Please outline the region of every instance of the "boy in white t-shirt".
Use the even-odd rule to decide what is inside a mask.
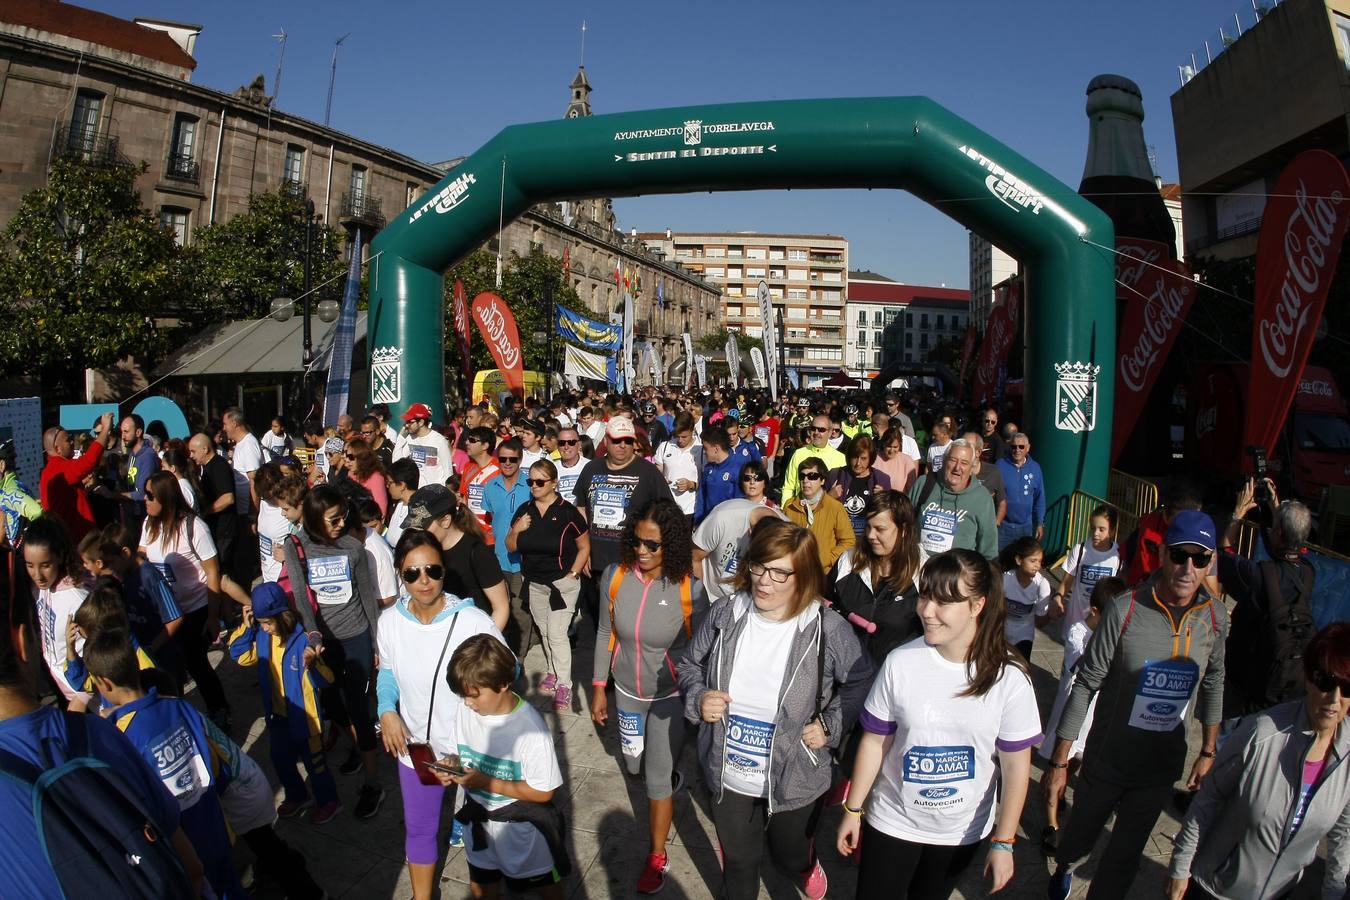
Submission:
[[[1044,554],[1043,549],[1035,537],[1025,536],[1011,543],[1004,552],[1004,556],[1011,565],[1004,573],[1003,586],[1007,615],[1005,622],[1005,637],[1009,644],[1015,647],[1029,664],[1037,626],[1043,625],[1058,614],[1058,608],[1052,609],[1050,601],[1052,590],[1041,570]]]
[[[466,853],[473,893],[476,898],[496,898],[503,880],[513,893],[534,892],[542,898],[562,900],[561,879],[571,870],[564,842],[566,826],[552,799],[562,782],[553,736],[538,712],[510,689],[517,670],[515,655],[492,635],[476,635],[463,641],[454,651],[446,675],[450,688],[464,700],[457,710],[456,737],[459,753],[440,760],[434,772],[447,787],[455,783],[465,789],[465,802],[455,818],[466,827]]]

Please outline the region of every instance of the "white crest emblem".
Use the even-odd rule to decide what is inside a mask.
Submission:
[[[1055,424],[1058,429],[1075,433],[1090,432],[1096,428],[1096,381],[1101,366],[1087,363],[1065,361],[1054,366],[1057,375],[1055,407]]]
[[[697,145],[701,143],[702,133],[702,120],[689,120],[684,123],[684,128],[683,139],[685,145]]]
[[[371,372],[371,390],[372,402],[397,404],[401,397],[401,357],[404,351],[400,348],[386,347],[377,349],[372,353]]]

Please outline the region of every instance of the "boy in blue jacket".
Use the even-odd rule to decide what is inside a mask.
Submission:
[[[276,582],[263,582],[252,590],[252,606],[244,608],[242,625],[230,636],[230,656],[241,666],[257,666],[263,708],[268,729],[271,761],[286,794],[277,811],[282,818],[297,815],[309,804],[309,793],[296,765],[301,762],[307,770],[317,805],[310,815],[311,824],[324,825],[340,811],[335,783],[322,748],[323,722],[319,691],[333,683],[333,673],[317,654],[310,651],[302,625],[290,609],[286,593]]]
[[[705,430],[703,437],[704,464],[697,491],[694,515],[695,524],[700,523],[720,502],[740,496],[739,475],[744,460],[730,452],[730,442],[726,431],[720,427],[713,427]]]

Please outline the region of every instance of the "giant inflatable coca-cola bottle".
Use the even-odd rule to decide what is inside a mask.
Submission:
[[[1144,116],[1141,90],[1130,78],[1106,73],[1093,78],[1087,88],[1086,112],[1090,123],[1087,156],[1079,193],[1103,210],[1114,223],[1118,249],[1154,263],[1166,264],[1177,260],[1175,228],[1151,167],[1142,127]],[[1157,377],[1115,467],[1140,475],[1160,475],[1174,470],[1174,426],[1183,424],[1172,411],[1171,396],[1181,374],[1178,362],[1160,357],[1149,365],[1158,367]],[[1156,271],[1126,262],[1118,267],[1117,295],[1118,301],[1117,330],[1124,351],[1131,337],[1121,327],[1130,303],[1144,303],[1139,288],[1144,285],[1130,282]],[[1112,424],[1118,429],[1129,426],[1117,416]],[[1140,354],[1147,359],[1150,347]],[[1118,409],[1123,397],[1117,396]]]

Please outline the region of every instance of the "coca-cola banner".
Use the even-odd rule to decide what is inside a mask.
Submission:
[[[1350,179],[1338,158],[1323,150],[1308,150],[1296,157],[1283,171],[1268,200],[1259,237],[1256,264],[1256,289],[1249,399],[1243,446],[1261,446],[1270,454],[1301,378],[1335,273],[1347,224],[1346,196],[1350,193]]]
[[[461,362],[464,389],[466,393],[473,382],[473,371],[471,355],[471,326],[465,289],[461,280],[456,280],[453,286],[453,322],[458,352]]]
[[[472,314],[504,379],[508,389],[518,398],[523,399],[524,390],[523,377],[523,360],[516,322],[505,301],[495,293],[485,291],[475,297],[472,306]]]
[[[1015,284],[1011,290],[999,290],[1002,302],[998,302],[987,322],[985,336],[977,362],[972,398],[976,406],[994,402],[1001,368],[1006,364],[1007,356],[1018,327],[1018,311],[1020,304],[1020,286]]]
[[[978,332],[973,322],[968,325],[964,340],[958,381],[960,394],[964,395],[966,380],[966,374],[969,364],[978,344]]]
[[[1131,434],[1196,296],[1197,285],[1184,265],[1172,259],[1165,245],[1144,239],[1122,238],[1117,241],[1116,274],[1118,299],[1126,305],[1118,334],[1111,460],[1115,462]]]

